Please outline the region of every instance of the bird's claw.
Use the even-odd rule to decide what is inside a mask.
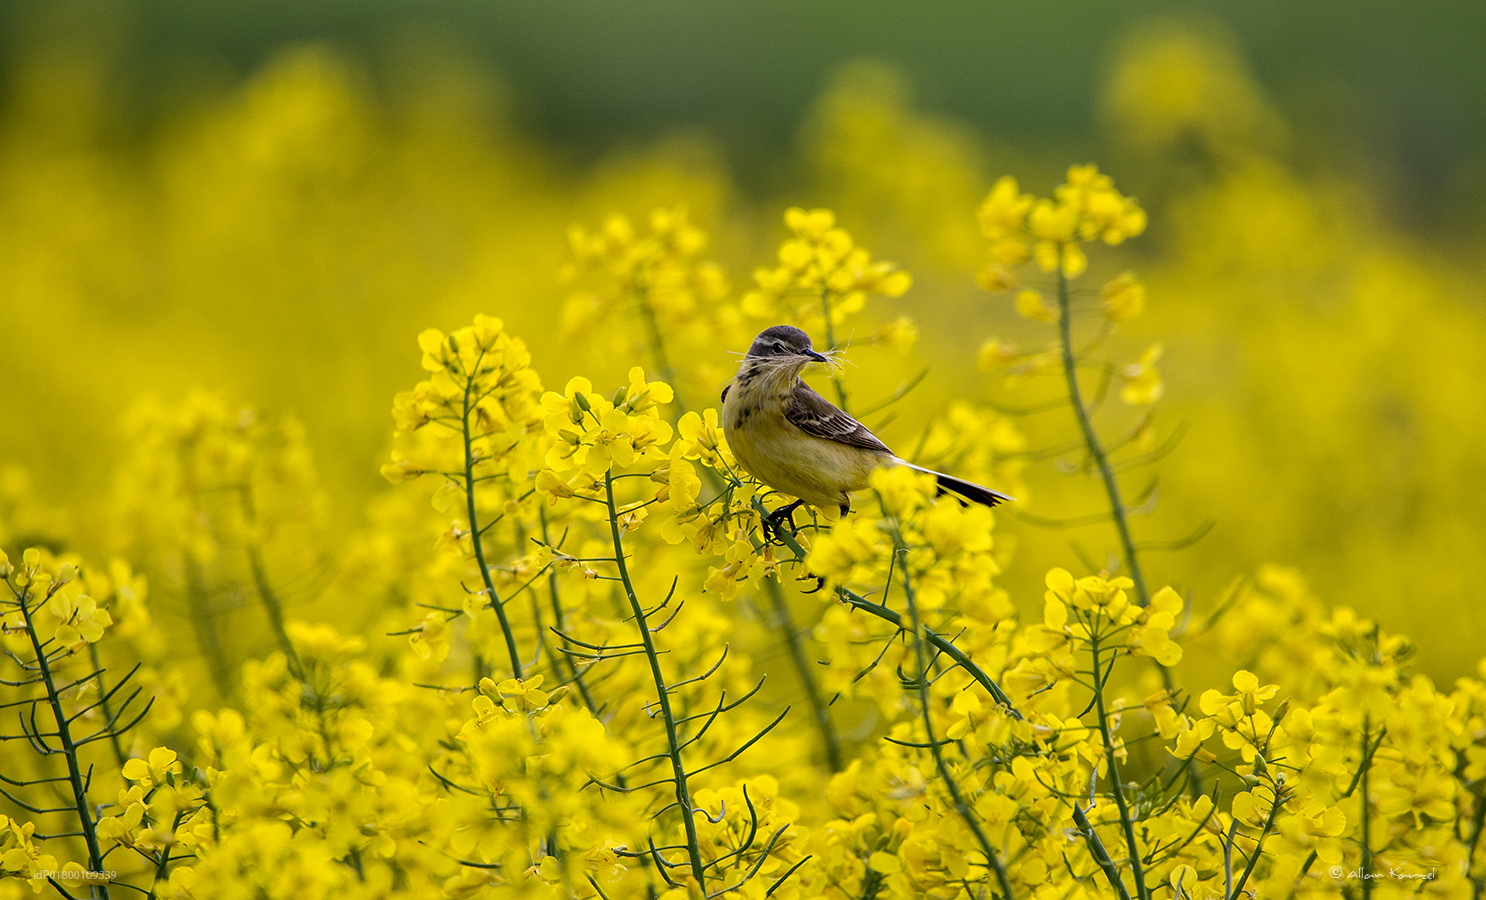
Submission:
[[[799,499],[777,509],[761,520],[766,539],[771,540],[780,540],[780,520],[788,522],[792,534],[798,532],[798,527],[793,518],[794,511],[804,502]]]

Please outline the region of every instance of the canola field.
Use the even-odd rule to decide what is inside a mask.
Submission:
[[[843,67],[801,123],[787,191],[765,197],[741,184],[709,138],[689,134],[580,163],[522,131],[491,84],[454,63],[390,98],[325,46],[286,50],[234,90],[182,110],[127,150],[110,138],[104,91],[85,57],[38,56],[19,63],[0,132],[0,647],[0,897],[299,898],[1183,898],[1480,897],[1486,887],[1486,622],[1473,598],[1486,512],[1486,324],[1478,234],[1422,234],[1393,223],[1363,183],[1297,163],[1304,127],[1277,112],[1233,45],[1170,27],[1123,46],[1099,90],[1109,159],[1057,159],[988,143],[963,124],[919,110],[901,73],[876,62]],[[805,377],[907,459],[1015,496],[993,510],[936,497],[932,480],[901,467],[878,470],[849,513],[801,508],[791,523],[768,516],[787,502],[740,467],[721,432],[719,397],[756,332],[797,324],[831,360]]]

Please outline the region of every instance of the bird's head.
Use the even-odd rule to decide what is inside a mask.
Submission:
[[[799,328],[787,325],[776,325],[765,330],[756,337],[746,356],[747,361],[791,371],[796,371],[811,362],[829,362],[829,357],[814,350],[808,334]]]

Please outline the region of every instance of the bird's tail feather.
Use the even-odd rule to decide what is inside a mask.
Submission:
[[[896,462],[907,467],[936,477],[939,493],[952,493],[963,498],[989,507],[993,507],[1003,502],[1014,501],[1012,497],[974,483],[919,466],[897,458]]]

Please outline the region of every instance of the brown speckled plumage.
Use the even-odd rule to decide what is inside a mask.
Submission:
[[[829,402],[800,379],[799,374],[808,363],[827,361],[825,356],[813,350],[808,334],[791,326],[774,326],[757,335],[734,380],[722,391],[722,425],[731,450],[745,469],[766,485],[817,507],[838,506],[844,514],[849,508],[851,492],[866,488],[871,470],[886,464],[904,465],[936,476],[941,492],[948,491],[988,506],[1011,499],[997,492],[902,461],[862,424]]]

